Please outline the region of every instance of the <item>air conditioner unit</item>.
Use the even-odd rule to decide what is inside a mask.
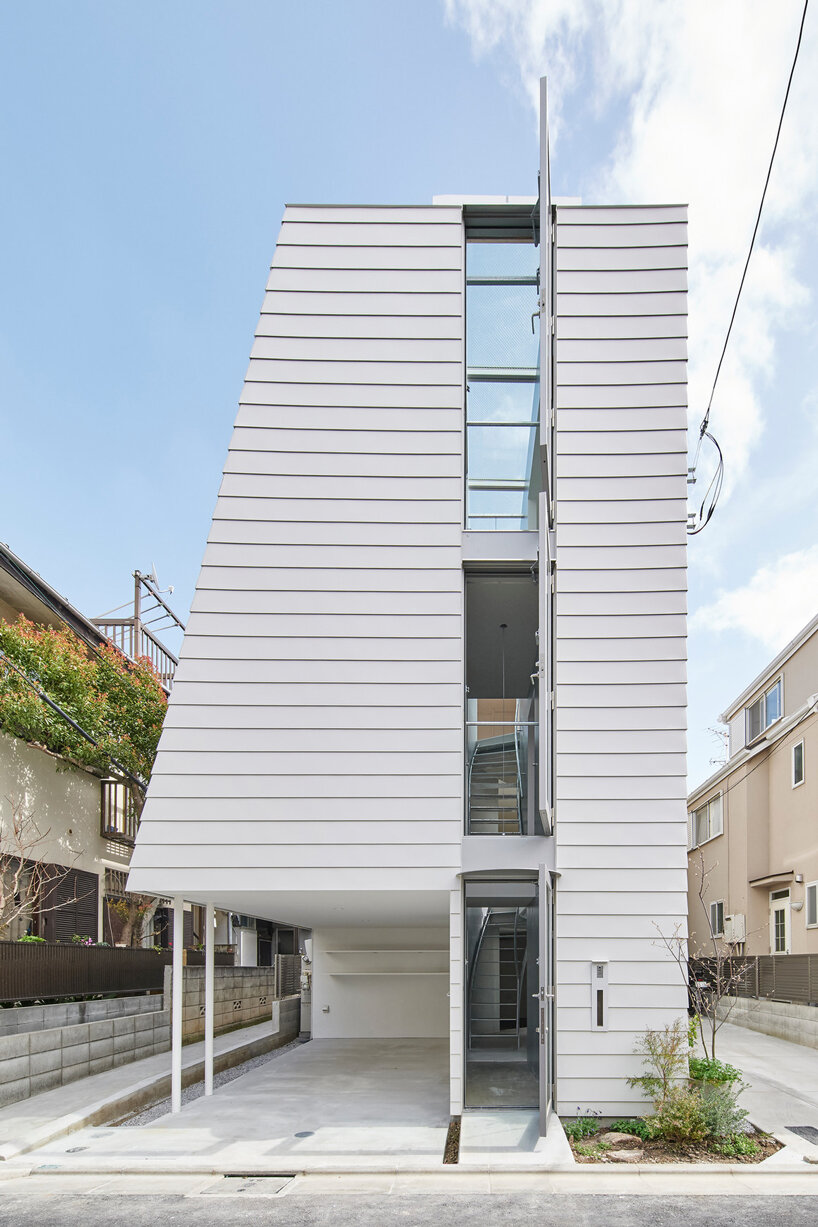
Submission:
[[[746,923],[744,914],[735,914],[724,917],[724,940],[728,943],[740,943],[746,941]]]

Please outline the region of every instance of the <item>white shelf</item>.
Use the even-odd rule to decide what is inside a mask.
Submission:
[[[443,947],[420,949],[400,948],[325,950],[327,958],[326,971],[331,977],[348,976],[364,977],[375,976],[448,976],[449,950]]]

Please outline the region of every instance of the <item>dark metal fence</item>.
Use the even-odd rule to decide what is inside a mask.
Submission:
[[[172,963],[172,951],[121,947],[87,947],[75,944],[12,942],[0,942],[0,1002],[41,1001],[106,994],[123,995],[163,990],[164,966]],[[188,965],[204,965],[204,952],[191,950],[185,952]],[[233,953],[215,952],[216,965],[233,965]]]
[[[735,977],[734,994],[744,998],[757,998],[803,1004],[818,1004],[818,954],[788,955],[771,955],[734,957],[723,964],[722,983]],[[697,959],[690,962],[690,976],[714,984],[719,975],[714,959]]]

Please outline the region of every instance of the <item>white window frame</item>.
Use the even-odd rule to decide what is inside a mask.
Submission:
[[[806,884],[805,891],[805,905],[806,927],[810,929],[814,928],[818,928],[818,881],[814,881]],[[813,905],[811,910],[810,906],[810,892],[812,892],[813,898]],[[816,919],[810,920],[810,911]]]
[[[770,954],[775,955],[790,954],[792,942],[791,925],[791,893],[789,888],[782,888],[777,891],[771,891],[769,899],[770,913]],[[775,947],[775,915],[779,910],[784,912],[784,926],[785,948],[778,952]],[[774,898],[777,894],[780,898]]]
[[[771,725],[783,716],[783,675],[779,675],[753,702],[745,707],[745,744],[750,745],[761,737]],[[758,732],[751,736],[750,727],[751,711],[760,704],[762,708],[761,717],[761,726]],[[779,692],[778,707],[778,715],[768,720],[767,707],[768,700],[777,688]]]
[[[711,797],[705,802],[689,813],[689,850],[694,849],[723,834],[724,828],[723,805],[723,792],[719,792]],[[699,825],[698,816],[706,809],[707,833],[704,838],[699,838]]]
[[[792,768],[792,788],[800,787],[805,781],[805,746],[804,739],[802,739],[793,745],[791,762]],[[800,748],[801,752],[801,772],[800,779],[796,779],[796,751]]]
[[[711,933],[712,937],[722,937],[724,934],[724,900],[720,900],[709,903],[709,918]],[[719,908],[721,911],[721,925],[718,924]]]

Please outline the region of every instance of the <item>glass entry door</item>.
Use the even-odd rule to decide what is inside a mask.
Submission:
[[[540,883],[534,879],[521,881],[483,881],[466,883],[466,996],[465,1007],[466,1031],[465,1107],[469,1108],[505,1107],[539,1109],[542,1056],[540,1025]]]

